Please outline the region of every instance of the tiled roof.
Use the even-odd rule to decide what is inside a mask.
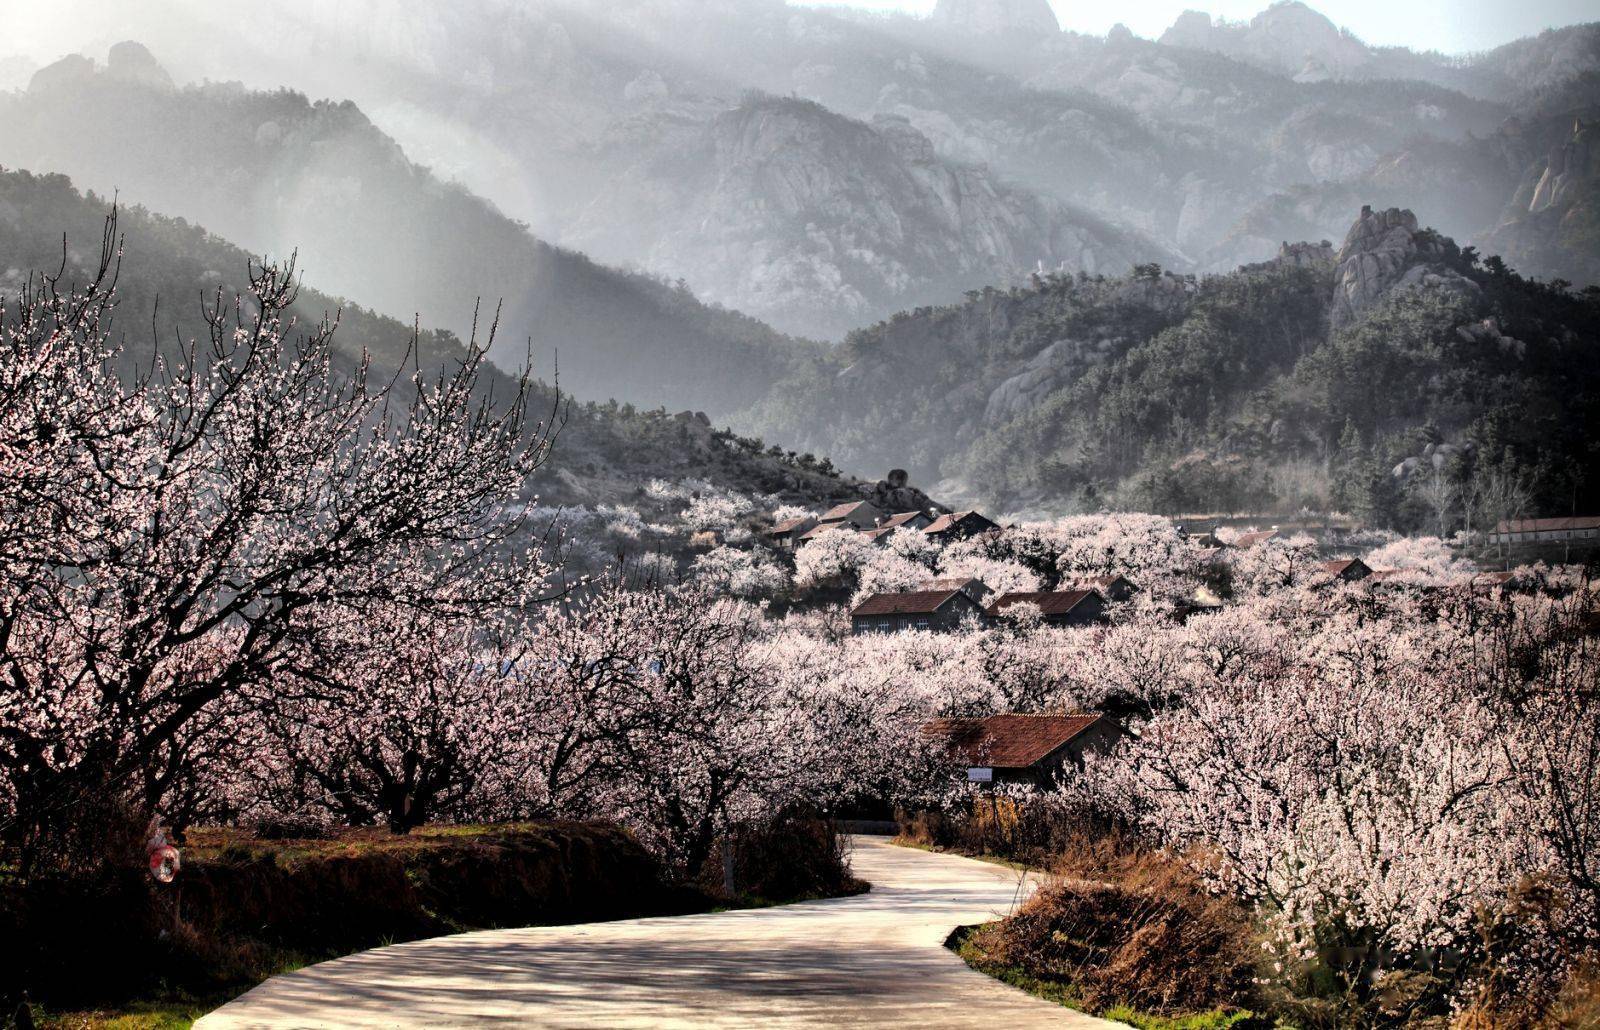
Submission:
[[[1130,588],[1134,588],[1134,584],[1121,574],[1111,574],[1102,576],[1082,577],[1072,580],[1073,588],[1078,589],[1089,589],[1104,593],[1120,583],[1126,584]]]
[[[933,614],[954,598],[962,595],[959,590],[924,590],[910,592],[877,594],[866,599],[850,613],[854,617]]]
[[[964,590],[975,586],[982,592],[990,592],[990,588],[980,579],[973,577],[949,577],[929,580],[919,585],[918,589],[927,591]]]
[[[1247,549],[1278,536],[1277,530],[1264,531],[1244,534],[1236,538],[1232,546],[1237,549]]]
[[[812,520],[809,516],[789,519],[778,523],[769,531],[769,535],[783,535],[794,531]]]
[[[821,518],[823,522],[847,520],[859,510],[864,507],[876,511],[868,502],[862,501],[842,503],[827,511]]]
[[[990,525],[996,525],[991,520],[975,511],[966,511],[943,514],[939,516],[928,526],[922,531],[930,535],[947,532],[969,518],[974,517]]]
[[[919,511],[897,513],[887,517],[879,523],[879,528],[888,529],[903,527],[919,518],[925,517],[923,513]]]
[[[1358,559],[1338,559],[1321,563],[1320,568],[1325,575],[1336,578],[1341,576],[1354,567],[1365,567],[1363,562]]]
[[[1084,590],[1047,592],[1025,592],[1007,593],[992,603],[986,611],[992,616],[998,616],[1008,608],[1021,603],[1029,603],[1036,604],[1044,615],[1051,616],[1068,614],[1087,599],[1096,595],[1094,591]]]
[[[1600,517],[1568,517],[1562,518],[1504,520],[1498,523],[1494,530],[1496,534],[1549,532],[1600,529]]]
[[[971,764],[1004,769],[1023,769],[1033,766],[1099,722],[1104,717],[1097,714],[1066,715],[1001,714],[979,719],[940,719],[927,724],[923,730],[929,734],[947,737],[953,747]]]

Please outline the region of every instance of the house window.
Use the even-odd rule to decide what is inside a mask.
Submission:
[[[891,621],[887,620],[880,621],[878,628],[881,632],[891,632],[893,629],[893,625]]]
[[[916,620],[916,628],[921,631],[926,631],[930,629],[930,620],[926,617],[921,617]]]

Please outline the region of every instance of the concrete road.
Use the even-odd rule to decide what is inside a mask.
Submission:
[[[954,927],[1004,916],[1030,888],[1016,872],[973,860],[900,848],[869,838],[854,838],[853,869],[874,888],[863,896],[759,910],[465,934],[377,949],[274,978],[197,1022],[199,1030],[265,1027],[445,1027],[496,1024],[567,1028],[867,1026],[1012,1030],[1117,1026],[1038,1000],[971,970],[941,944]]]

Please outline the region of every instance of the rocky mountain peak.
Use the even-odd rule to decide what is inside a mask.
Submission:
[[[1198,48],[1205,48],[1210,45],[1213,27],[1211,16],[1207,13],[1196,10],[1186,10],[1179,16],[1171,27],[1158,40],[1165,45]]]
[[[1464,293],[1477,292],[1476,284],[1455,272],[1433,264],[1454,249],[1453,243],[1431,232],[1420,231],[1417,217],[1409,210],[1392,208],[1378,212],[1365,205],[1334,258],[1336,265],[1336,285],[1329,317],[1333,329],[1351,323],[1393,289],[1414,286],[1434,287]]]
[[[159,89],[173,90],[175,84],[168,72],[145,46],[137,41],[127,40],[113,45],[109,51],[105,73],[110,77]]]
[[[1364,44],[1342,31],[1327,17],[1299,0],[1279,0],[1246,23],[1212,20],[1207,14],[1186,10],[1160,38],[1162,44],[1215,51],[1307,81],[1318,81],[1344,77],[1368,62],[1372,56]]]
[[[1033,33],[1060,33],[1060,25],[1048,0],[939,0],[933,15],[934,22],[962,31],[988,35],[1028,32]]]
[[[28,87],[30,91],[41,91],[93,81],[98,74],[106,78],[163,90],[172,90],[176,86],[167,71],[143,44],[129,40],[113,45],[108,54],[106,66],[101,70],[92,59],[78,54],[69,55],[37,71],[32,77]]]
[[[92,80],[95,74],[95,63],[92,59],[80,54],[71,54],[41,68],[32,75],[28,87],[29,92],[42,92],[83,82]]]
[[[1330,19],[1298,0],[1279,0],[1252,19],[1251,26],[1266,32],[1288,36],[1302,42],[1331,39],[1340,36],[1339,30]]]

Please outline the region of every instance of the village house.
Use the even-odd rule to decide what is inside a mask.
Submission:
[[[1320,580],[1325,583],[1351,583],[1361,581],[1373,575],[1373,570],[1358,558],[1325,561],[1319,565]]]
[[[797,548],[806,534],[818,525],[818,519],[810,515],[780,521],[765,533],[765,537],[776,547],[791,551]]]
[[[1563,518],[1501,520],[1488,538],[1492,544],[1519,544],[1600,539],[1600,517],[1569,517]]]
[[[878,529],[897,529],[902,528],[914,530],[923,530],[934,520],[927,513],[920,511],[912,511],[893,514],[880,521]]]
[[[1007,610],[1022,604],[1036,605],[1042,613],[1044,624],[1052,626],[1085,626],[1103,621],[1105,616],[1104,599],[1091,589],[1047,592],[1018,592],[1005,594],[988,606],[986,613],[991,619],[1003,617]]]
[[[1278,531],[1274,529],[1265,531],[1254,532],[1243,534],[1235,539],[1231,547],[1238,550],[1247,550],[1259,544],[1278,537]]]
[[[954,631],[967,619],[982,619],[982,607],[961,589],[935,589],[872,595],[851,611],[852,632],[857,635],[917,630],[940,632]]]
[[[884,518],[884,513],[867,501],[841,503],[826,512],[817,520],[821,528],[849,527],[859,531],[876,528]]]
[[[947,544],[972,537],[981,533],[990,532],[1001,528],[998,524],[975,511],[945,513],[932,521],[923,531],[926,535],[942,544]]]
[[[1130,600],[1139,588],[1124,576],[1119,574],[1113,574],[1077,579],[1066,585],[1069,589],[1084,590],[1091,590],[1097,593],[1105,600],[1112,603],[1123,603]]]
[[[1083,771],[1085,755],[1111,747],[1122,732],[1115,722],[1104,716],[1092,713],[1071,715],[999,714],[983,718],[938,719],[924,726],[923,733],[946,739],[960,761],[967,765],[967,778],[970,783],[994,785],[1023,785],[1046,790],[1054,788],[1064,777]]]
[[[932,591],[959,590],[980,605],[986,605],[996,592],[980,579],[969,577],[935,578],[919,585],[917,589],[923,591]]]
[[[874,527],[861,531],[875,543],[884,543],[894,531],[902,529],[913,531],[922,530],[932,522],[931,518],[923,512],[915,511],[894,514],[883,519]]]

